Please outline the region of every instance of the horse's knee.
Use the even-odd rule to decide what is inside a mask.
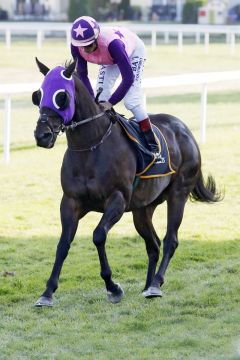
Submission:
[[[106,232],[104,228],[99,226],[99,227],[96,228],[93,233],[93,242],[96,247],[97,247],[105,243],[106,239]]]

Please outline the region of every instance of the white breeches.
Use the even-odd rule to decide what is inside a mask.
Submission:
[[[131,63],[134,76],[134,81],[124,98],[124,104],[127,109],[131,111],[137,121],[140,121],[148,117],[145,107],[144,102],[143,91],[141,87],[142,74],[144,67],[144,63],[146,59],[146,54],[145,47],[141,39],[138,38],[137,44],[135,49],[130,58]],[[112,94],[112,90],[114,86],[116,81],[120,74],[120,71],[117,65],[113,64],[114,65],[102,65],[99,70],[98,79],[97,77],[96,93],[100,88],[104,89],[99,97],[99,101],[108,101]]]

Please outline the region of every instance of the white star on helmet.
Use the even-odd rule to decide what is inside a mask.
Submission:
[[[79,24],[77,28],[76,28],[72,30],[76,32],[76,36],[77,38],[80,34],[82,38],[84,35],[83,35],[86,30],[89,30],[86,28],[82,28],[80,24]]]

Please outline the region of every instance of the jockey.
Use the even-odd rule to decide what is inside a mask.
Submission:
[[[71,31],[71,51],[73,58],[78,58],[77,68],[77,72],[80,78],[91,95],[94,97],[94,93],[88,77],[88,71],[87,62],[100,65],[96,89],[97,93],[102,90],[99,96],[99,102],[101,107],[104,111],[109,110],[115,105],[123,99],[125,107],[132,112],[142,131],[150,149],[157,158],[159,150],[157,142],[147,113],[143,103],[143,96],[141,86],[142,73],[144,68],[145,56],[145,46],[141,39],[134,33],[123,27],[99,27],[98,23],[92,18],[88,16],[81,16],[74,21]],[[116,90],[112,93],[112,89],[116,80],[121,73],[122,81]]]

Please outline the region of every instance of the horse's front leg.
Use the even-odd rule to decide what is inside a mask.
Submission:
[[[98,225],[94,231],[93,236],[93,241],[98,251],[99,258],[101,269],[101,276],[105,282],[108,298],[112,303],[116,303],[120,301],[124,294],[124,293],[120,285],[113,282],[112,278],[112,274],[107,258],[105,249],[105,245],[107,234],[110,229],[122,216],[124,212],[126,207],[126,203],[122,194],[119,190],[111,195],[107,202],[107,204],[103,215]]]
[[[78,225],[79,219],[83,217],[86,213],[80,206],[79,202],[73,199],[74,198],[69,198],[64,195],[62,199],[60,211],[61,215],[62,231],[61,236],[57,248],[55,261],[50,278],[47,282],[46,289],[38,300],[35,304],[35,306],[53,306],[53,294],[58,287],[58,283],[60,274],[64,261],[68,254],[70,247],[72,241],[75,235]]]

